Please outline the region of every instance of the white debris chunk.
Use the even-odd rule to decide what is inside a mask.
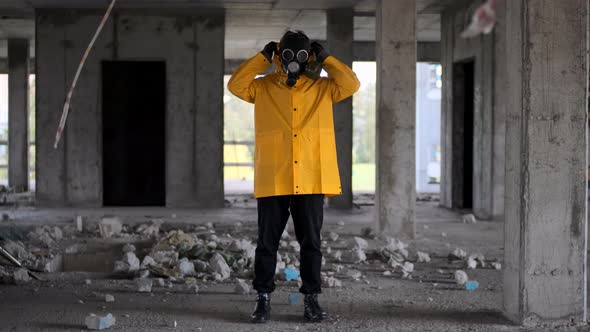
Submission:
[[[392,275],[391,271],[387,270],[383,272],[383,276],[390,276]]]
[[[285,240],[285,241],[290,239],[290,235],[286,229],[285,229],[282,234],[281,236],[281,240]]]
[[[113,295],[109,294],[105,294],[105,302],[109,303],[114,302],[115,302],[115,297]]]
[[[83,220],[82,216],[76,216],[76,229],[79,233],[83,232]]]
[[[457,248],[450,254],[454,257],[459,259],[463,259],[467,258],[467,254],[465,250],[458,248]]]
[[[13,276],[15,284],[19,285],[24,284],[30,281],[30,277],[28,272],[26,269],[22,268],[20,268],[13,273]]]
[[[447,237],[447,233],[443,232],[441,232],[441,236],[443,237]]]
[[[337,250],[333,252],[332,256],[335,261],[341,261],[342,259],[342,252],[339,250]]]
[[[142,224],[137,227],[135,231],[138,234],[144,235],[145,236],[154,237],[158,235],[160,230],[160,227],[163,222],[162,220],[152,220],[151,223]]]
[[[138,271],[140,268],[140,261],[135,254],[136,253],[130,252],[126,252],[123,257],[123,262],[127,264],[128,266],[128,271],[132,272],[134,271]]]
[[[236,294],[246,295],[250,294],[251,291],[248,283],[242,279],[237,279],[234,290]]]
[[[469,224],[473,224],[477,223],[477,220],[473,214],[467,214],[462,216],[462,222],[465,223]]]
[[[143,260],[140,266],[142,268],[146,268],[150,266],[155,266],[156,264],[155,260],[152,257],[148,255],[146,255]]]
[[[344,226],[345,225],[344,221],[341,220],[336,223],[340,226]]]
[[[178,266],[180,273],[184,276],[191,276],[195,274],[195,267],[193,263],[191,262],[186,258],[183,258],[179,261]]]
[[[209,229],[213,229],[214,227],[213,223],[212,222],[208,222],[204,225]]]
[[[467,261],[467,268],[470,269],[476,269],[477,265],[477,264],[476,260],[472,257],[469,257]]]
[[[493,262],[492,264],[491,262],[492,267],[497,270],[501,270],[502,268],[502,267],[501,263],[497,262]]]
[[[143,278],[139,278],[141,279],[136,279],[137,287],[139,292],[151,292],[152,288],[153,282],[151,279]]]
[[[212,255],[209,261],[209,268],[212,272],[217,273],[221,276],[221,280],[224,280],[230,277],[231,271],[231,270],[227,263],[222,255],[217,252]]]
[[[346,274],[347,276],[353,279],[360,279],[362,277],[362,273],[361,272],[357,270],[351,269],[352,270],[348,270]]]
[[[328,235],[328,239],[333,242],[337,241],[339,237],[339,235],[337,233],[333,232],[329,232]]]
[[[296,252],[299,252],[300,250],[300,245],[298,241],[290,241],[288,245],[290,245],[288,246]]]
[[[368,247],[368,242],[364,239],[360,237],[354,237],[350,242],[350,244],[349,244],[351,248],[357,248],[362,250],[366,250]]]
[[[402,269],[402,277],[405,278],[409,278],[414,271],[414,264],[406,261],[401,267]]]
[[[120,234],[122,231],[122,224],[118,217],[104,217],[98,224],[101,237],[106,238],[110,238]]]
[[[468,276],[465,272],[461,270],[457,270],[454,275],[456,283],[461,286],[465,284],[468,280]]]
[[[115,324],[116,320],[114,316],[110,313],[105,316],[98,316],[94,314],[91,314],[85,318],[85,323],[88,329],[93,330],[100,330],[107,329],[111,327]]]
[[[431,261],[431,259],[428,253],[423,252],[419,251],[417,251],[418,261],[420,263],[427,263]]]
[[[349,252],[349,258],[352,262],[357,263],[363,262],[366,261],[367,257],[364,251],[365,250],[363,250],[359,248],[356,248]]]

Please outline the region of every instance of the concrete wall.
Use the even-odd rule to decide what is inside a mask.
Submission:
[[[36,14],[37,129],[36,134],[37,204],[48,206],[102,206],[102,189],[101,60],[166,60],[167,81],[166,138],[166,205],[174,206],[222,207],[223,203],[222,147],[223,119],[223,63],[224,11],[214,11],[165,15],[154,13],[129,12],[115,13],[106,25],[87,61],[74,94],[70,114],[62,142],[56,151],[52,147],[56,128],[61,112],[65,95],[83,53],[101,18],[100,13],[89,11],[38,10]]]
[[[443,67],[442,121],[442,129],[441,138],[443,158],[441,168],[441,205],[451,208],[457,207],[453,199],[453,192],[460,184],[453,176],[453,166],[452,158],[453,149],[458,147],[453,142],[453,89],[452,74],[453,64],[474,60],[474,132],[473,143],[474,147],[473,168],[473,212],[479,219],[491,219],[499,210],[494,211],[494,185],[503,187],[503,178],[494,180],[494,176],[498,177],[502,176],[493,172],[495,166],[503,166],[503,162],[494,150],[494,38],[493,34],[467,39],[461,38],[460,34],[471,20],[471,14],[479,2],[475,2],[469,6],[456,9],[448,9],[442,13],[441,30],[441,63]],[[494,155],[499,158],[494,160]]]

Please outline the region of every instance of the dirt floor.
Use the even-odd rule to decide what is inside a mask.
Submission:
[[[319,300],[332,317],[329,321],[319,324],[305,323],[302,317],[303,307],[296,282],[279,281],[277,291],[272,294],[272,321],[264,325],[253,325],[247,322],[253,306],[254,295],[235,294],[235,277],[220,282],[198,280],[199,291],[196,295],[181,280],[162,287],[155,283],[151,293],[138,293],[135,281],[108,273],[111,267],[107,254],[81,255],[69,262],[70,270],[97,267],[95,272],[66,272],[42,273],[43,281],[30,281],[22,285],[0,285],[0,331],[86,331],[84,320],[89,313],[103,314],[112,313],[117,320],[111,331],[434,331],[588,331],[587,326],[559,325],[543,325],[533,328],[525,328],[512,325],[501,315],[502,287],[502,271],[491,268],[466,269],[463,261],[450,262],[446,256],[457,247],[469,253],[482,253],[487,262],[495,261],[502,262],[503,223],[481,221],[474,224],[463,224],[459,213],[439,208],[436,202],[417,202],[417,239],[408,242],[409,262],[414,260],[415,269],[411,279],[403,279],[398,269],[392,269],[387,262],[379,261],[372,253],[385,244],[383,239],[368,239],[368,263],[339,262],[345,269],[333,275],[342,281],[343,287],[325,288]],[[83,216],[88,221],[108,215],[117,215],[129,227],[157,218],[163,220],[166,229],[183,228],[212,222],[218,235],[235,230],[233,234],[255,240],[256,210],[251,200],[233,199],[230,207],[216,211],[203,211],[168,209],[73,209],[39,210],[32,208],[6,209],[4,219],[0,224],[0,233],[9,238],[18,238],[32,227],[42,225],[58,225],[64,228],[73,227],[75,216]],[[331,231],[339,234],[339,241],[326,241],[325,248],[347,250],[350,239],[361,234],[361,229],[371,225],[374,207],[361,204],[350,213],[326,209],[324,233]],[[135,242],[140,253],[141,242],[125,237],[106,240],[88,236],[81,241],[87,246],[121,247],[124,243]],[[470,279],[479,282],[478,290],[468,291],[455,284],[453,274],[456,269],[466,270]],[[415,263],[416,250],[429,253],[432,259],[429,263]],[[345,274],[352,268],[361,271],[363,276],[356,281]],[[64,246],[82,240],[64,236]],[[115,302],[105,303],[104,294],[113,294]],[[325,253],[328,267],[333,265],[331,254]],[[238,221],[243,224],[238,232],[235,228]],[[391,276],[384,276],[384,271],[393,271]],[[293,235],[291,220],[288,227]]]

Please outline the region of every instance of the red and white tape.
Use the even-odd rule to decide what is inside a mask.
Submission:
[[[112,0],[98,27],[83,56],[79,64],[74,78],[71,86],[67,95],[66,101],[65,101],[61,117],[56,134],[54,148],[57,149],[60,140],[65,126],[68,115],[72,97],[75,88],[82,69],[91,50],[95,42],[103,28],[110,15],[113,8],[115,4],[116,0]]]

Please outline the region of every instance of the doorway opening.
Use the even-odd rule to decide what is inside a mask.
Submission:
[[[103,61],[102,67],[103,175],[103,205],[108,206],[165,206],[165,121],[166,99],[166,73],[165,62],[157,61]]]
[[[452,204],[454,208],[472,209],[473,204],[473,176],[474,106],[474,72],[475,64],[473,60],[453,63],[453,125],[452,148]]]

